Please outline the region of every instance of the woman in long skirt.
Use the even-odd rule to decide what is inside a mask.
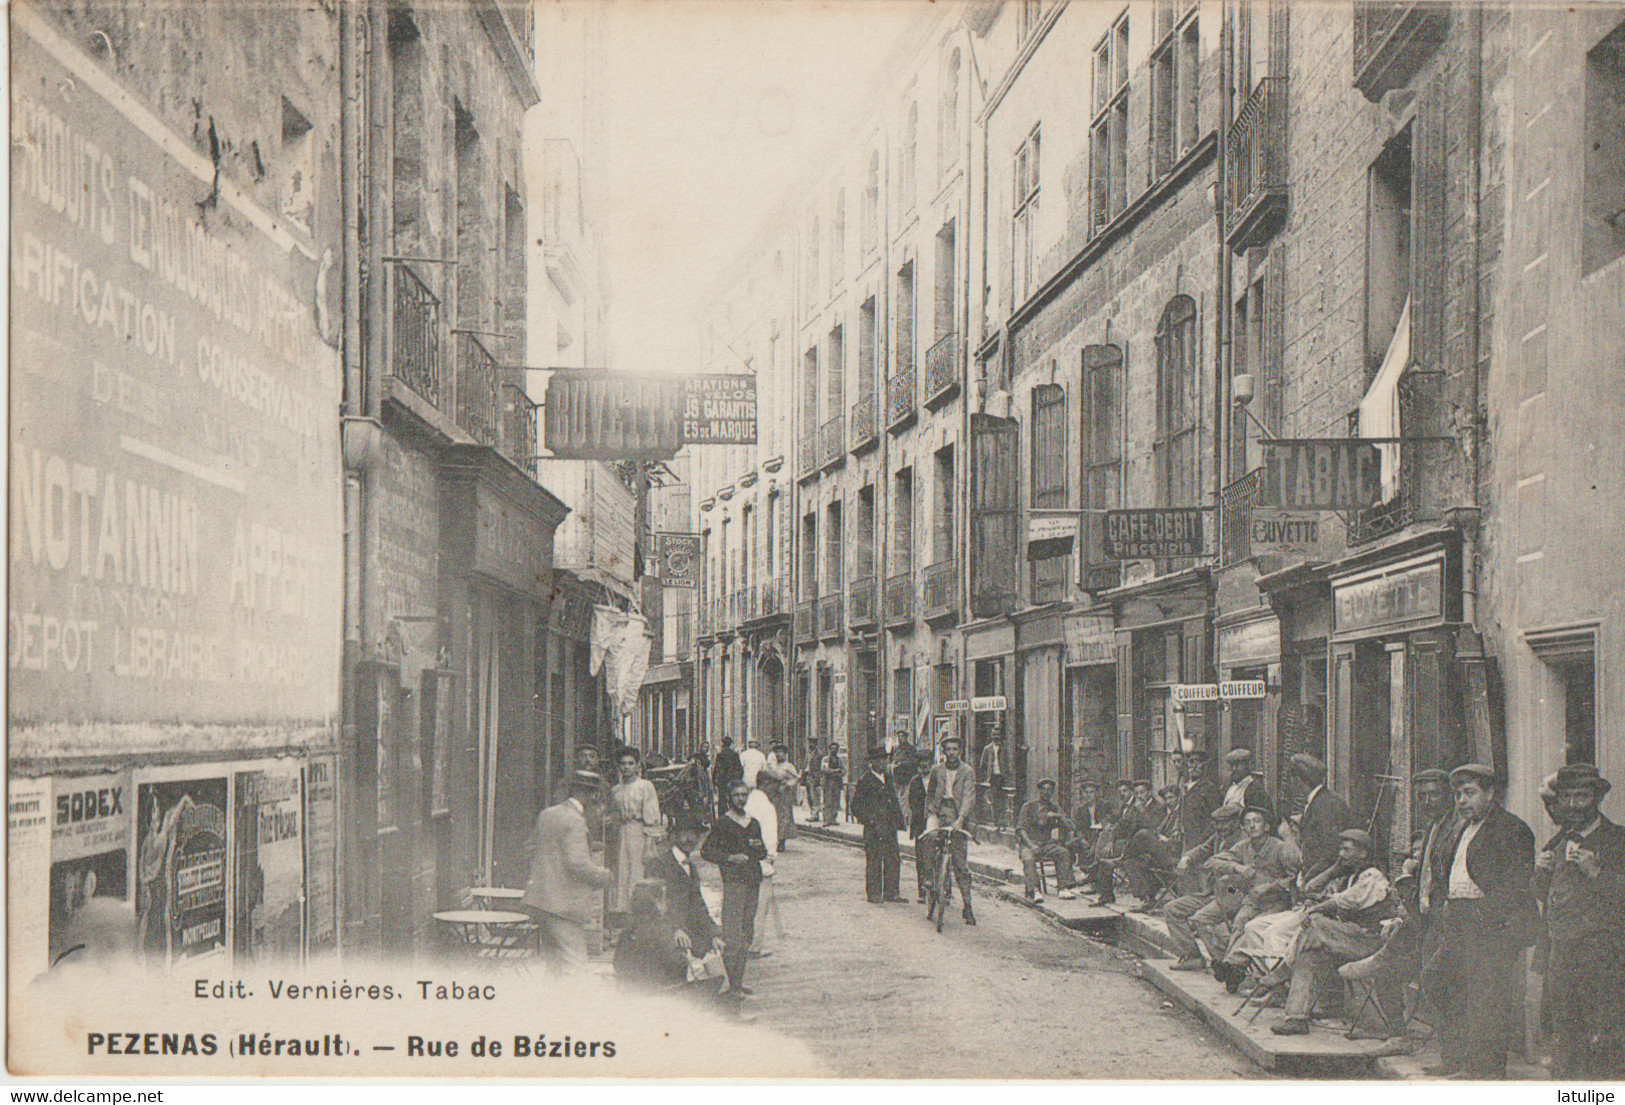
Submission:
[[[651,853],[653,843],[663,835],[663,824],[658,795],[653,784],[640,776],[640,760],[636,750],[627,747],[616,757],[621,780],[611,788],[611,814],[619,829],[615,868],[616,879],[610,907],[610,912],[630,914],[632,889],[643,879],[643,861]]]
[[[782,743],[775,743],[764,769],[771,777],[775,785],[769,792],[775,808],[778,831],[777,851],[784,851],[786,841],[793,835],[795,795],[801,776],[789,756],[787,746]]]

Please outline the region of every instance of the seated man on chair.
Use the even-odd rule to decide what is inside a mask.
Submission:
[[[1219,926],[1210,926],[1204,933],[1202,919],[1198,918],[1198,932],[1205,937],[1217,960],[1213,966],[1215,976],[1234,992],[1244,978],[1246,961],[1236,944],[1246,932],[1248,924],[1256,919],[1290,909],[1293,886],[1301,858],[1296,849],[1269,832],[1269,821],[1273,811],[1250,807],[1242,816],[1243,839],[1207,863],[1223,879],[1233,880],[1244,892],[1234,913],[1228,919],[1228,932]],[[1227,940],[1226,952],[1220,957],[1220,939]]]
[[[1054,780],[1046,778],[1037,783],[1038,797],[1023,804],[1018,817],[1016,835],[1023,867],[1026,898],[1033,901],[1043,901],[1040,862],[1054,862],[1056,871],[1058,898],[1071,900],[1076,897],[1073,889],[1072,855],[1065,842],[1074,837],[1074,828],[1054,800],[1056,785]]]
[[[1241,906],[1245,893],[1234,881],[1221,879],[1207,864],[1215,856],[1239,843],[1242,809],[1234,806],[1220,806],[1212,811],[1210,818],[1212,832],[1207,838],[1183,854],[1176,869],[1181,873],[1197,871],[1202,883],[1200,890],[1176,898],[1163,907],[1163,912],[1178,958],[1172,969],[1183,971],[1205,970],[1208,966],[1196,938],[1198,924],[1209,930],[1216,925],[1222,926]],[[1220,955],[1224,948],[1209,946],[1209,954]]]
[[[1338,985],[1335,967],[1369,957],[1382,945],[1382,923],[1395,915],[1398,904],[1388,879],[1374,859],[1373,840],[1365,830],[1355,828],[1340,832],[1337,865],[1324,897],[1303,908],[1304,919],[1291,960],[1290,979],[1284,1019],[1271,1030],[1278,1035],[1305,1035],[1318,992],[1328,981]]]
[[[1177,822],[1177,814],[1172,819],[1162,800],[1154,796],[1150,782],[1142,780],[1135,782],[1135,806],[1137,810],[1133,831],[1122,839],[1121,864],[1127,875],[1131,892],[1139,901],[1133,912],[1147,912],[1174,881],[1174,872],[1177,862],[1176,845],[1172,845],[1166,835]]]

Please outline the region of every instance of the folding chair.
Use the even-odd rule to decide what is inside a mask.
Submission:
[[[1279,969],[1285,960],[1284,956],[1247,955],[1248,966],[1245,979],[1253,982],[1253,989],[1245,995],[1232,1016],[1239,1016],[1250,1005],[1255,1006],[1247,1023],[1251,1025],[1266,1006],[1272,995],[1285,993],[1290,981],[1290,977],[1266,984],[1266,980]]]

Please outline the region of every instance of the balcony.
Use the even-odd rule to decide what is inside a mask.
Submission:
[[[496,360],[472,334],[459,334],[459,357],[457,387],[457,421],[477,442],[495,447],[499,436],[497,402],[499,369]]]
[[[875,394],[871,393],[860,398],[851,408],[851,422],[852,438],[850,446],[851,452],[856,455],[875,445],[878,440],[878,422],[877,418],[878,398]]]
[[[927,622],[956,617],[958,612],[957,601],[958,596],[956,562],[949,560],[932,565],[925,569],[923,580],[923,616]]]
[[[812,599],[795,605],[793,619],[793,635],[797,645],[810,646],[816,642],[815,622],[816,618],[816,602]]]
[[[540,101],[540,91],[534,78],[534,27],[530,5],[519,0],[475,0],[474,11],[490,37],[498,57],[510,80],[523,108],[528,108]]]
[[[754,588],[744,588],[734,594],[733,598],[735,623],[741,625],[756,619],[757,593]]]
[[[909,629],[913,627],[915,612],[915,594],[913,573],[909,572],[892,576],[887,579],[885,590],[885,624],[888,629]]]
[[[845,462],[845,415],[838,415],[825,423],[819,430],[818,447],[818,458],[821,469],[827,470]]]
[[[917,399],[916,372],[911,366],[899,372],[887,380],[887,425],[890,432],[899,432],[914,420],[917,414]]]
[[[703,642],[713,637],[715,632],[710,602],[701,601],[696,603],[697,636]]]
[[[818,637],[827,641],[839,639],[844,634],[843,615],[843,596],[839,593],[822,596],[818,601]]]
[[[850,627],[855,630],[875,627],[878,623],[876,577],[869,575],[850,582],[848,594]]]
[[[1450,5],[1435,3],[1356,2],[1353,7],[1352,49],[1354,84],[1369,101],[1377,102],[1388,92],[1404,86],[1443,41],[1449,27]]]
[[[409,266],[396,262],[393,266],[394,283],[393,341],[394,349],[393,374],[424,400],[436,406],[440,404],[442,377],[439,337],[439,300]]]
[[[784,584],[780,581],[775,580],[762,583],[759,587],[755,618],[765,620],[783,615],[786,611],[784,596]]]
[[[1237,116],[1228,133],[1228,243],[1232,251],[1239,252],[1265,243],[1279,228],[1287,212],[1286,107],[1286,80],[1279,77],[1261,78]]]
[[[502,416],[502,452],[518,466],[534,477],[538,451],[537,426],[537,413],[539,405],[518,385],[507,383],[502,386],[503,403]]]
[[[799,440],[797,457],[798,461],[797,471],[799,480],[806,480],[816,476],[818,472],[817,460],[817,433],[811,433],[802,436]]]
[[[958,334],[950,333],[933,344],[927,352],[926,359],[925,405],[933,410],[949,401],[959,392],[959,351]]]
[[[1221,491],[1220,532],[1220,563],[1227,566],[1248,559],[1252,555],[1250,543],[1252,508],[1258,501],[1262,485],[1263,468],[1252,471],[1229,484]]]

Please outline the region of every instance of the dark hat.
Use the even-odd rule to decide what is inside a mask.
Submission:
[[[1307,753],[1298,753],[1291,756],[1289,761],[1293,772],[1301,778],[1318,782],[1324,781],[1327,774],[1326,765],[1319,759]]]
[[[1041,787],[1047,785],[1054,787],[1057,782],[1052,778],[1046,778],[1048,777],[1037,780],[1036,787]]]
[[[571,789],[591,789],[595,790],[602,789],[605,784],[603,776],[598,773],[582,769],[578,769],[573,773],[571,781]]]
[[[1180,793],[1179,786],[1170,784],[1164,786],[1157,791],[1158,796],[1176,796]]]
[[[1485,783],[1494,784],[1497,778],[1493,769],[1478,763],[1467,763],[1450,770],[1448,778],[1453,786],[1468,780],[1474,780]]]
[[[1204,759],[1208,758],[1208,752],[1202,748],[1194,748],[1184,754],[1189,758],[1195,758]]]
[[[1210,814],[1210,820],[1217,822],[1229,822],[1239,820],[1243,814],[1243,808],[1236,804],[1232,803],[1216,807]]]
[[[1368,854],[1374,851],[1374,844],[1371,836],[1366,830],[1357,828],[1350,828],[1339,833],[1339,839],[1353,842],[1364,847]]]
[[[1135,779],[1132,784],[1136,788],[1143,787],[1150,788],[1152,785],[1150,781],[1146,779]]]
[[[1440,768],[1428,768],[1414,773],[1412,777],[1412,786],[1427,783],[1437,783],[1441,785],[1449,785],[1449,773]]]
[[[1553,787],[1554,791],[1570,788],[1589,787],[1597,798],[1602,798],[1611,788],[1609,781],[1602,777],[1597,767],[1587,763],[1564,764],[1556,773]]]
[[[1257,805],[1246,805],[1242,811],[1242,816],[1253,813],[1257,813],[1265,819],[1266,823],[1270,823],[1273,819],[1273,811],[1265,807]]]
[[[1252,751],[1247,748],[1234,748],[1226,754],[1225,758],[1226,762],[1234,764],[1247,763],[1251,762],[1253,755]]]
[[[1122,778],[1117,781],[1116,785],[1120,787],[1128,787],[1132,788],[1135,784],[1134,780],[1125,778]]]
[[[673,834],[689,831],[697,833],[703,832],[705,827],[703,822],[698,815],[691,811],[684,810],[676,814],[673,819]]]

